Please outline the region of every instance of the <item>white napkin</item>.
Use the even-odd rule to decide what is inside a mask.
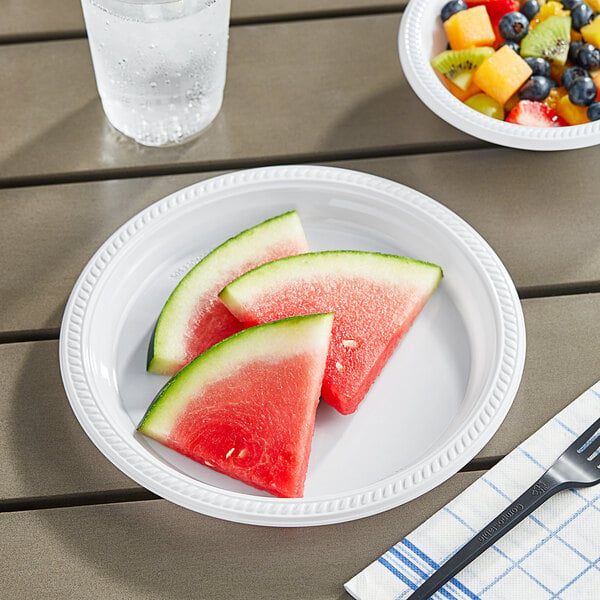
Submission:
[[[576,437],[600,416],[600,381],[584,393],[456,498],[388,551],[345,584],[346,589],[356,600],[401,600],[407,598],[411,592],[487,523],[505,508],[540,476]],[[600,485],[559,492],[474,561],[432,597],[437,600],[600,600]]]

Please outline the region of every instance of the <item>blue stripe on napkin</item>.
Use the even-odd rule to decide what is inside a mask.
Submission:
[[[498,514],[541,475],[564,449],[600,415],[600,381],[584,393],[456,498],[347,583],[345,588],[356,600],[403,600],[489,521]],[[432,597],[436,600],[600,600],[600,487],[563,491],[548,501],[467,567]]]

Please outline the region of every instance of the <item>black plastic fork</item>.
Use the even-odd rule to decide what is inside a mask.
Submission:
[[[600,434],[600,417],[564,451],[541,477],[511,504],[463,546],[405,600],[426,600],[466,566],[553,495],[564,489],[587,487],[600,483]]]

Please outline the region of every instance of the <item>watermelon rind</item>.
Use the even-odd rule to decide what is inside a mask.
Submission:
[[[333,313],[320,313],[286,318],[245,329],[216,344],[190,362],[165,384],[151,403],[137,428],[139,432],[159,440],[165,438],[188,403],[191,394],[195,394],[204,386],[229,376],[243,364],[272,358],[283,359],[296,356],[303,350],[312,349],[326,353],[329,343],[333,317]]]
[[[187,273],[171,293],[164,305],[158,318],[149,343],[147,358],[147,371],[160,374],[174,375],[183,365],[194,357],[186,357],[187,337],[190,333],[190,323],[198,309],[205,310],[204,299],[217,302],[216,293],[224,286],[223,276],[229,274],[231,279],[262,262],[271,259],[269,250],[286,244],[293,248],[294,253],[305,252],[309,250],[299,216],[296,211],[292,210],[266,220],[232,237],[210,252]]]
[[[396,282],[399,276],[406,282],[413,282],[424,289],[435,288],[443,278],[443,269],[436,264],[403,256],[382,253],[352,250],[333,250],[331,251],[314,252],[282,258],[266,263],[246,272],[225,286],[218,295],[222,302],[237,316],[244,312],[244,306],[251,301],[253,297],[262,295],[271,282],[276,282],[277,287],[282,287],[287,283],[292,283],[299,277],[317,280],[334,275],[361,276],[367,279],[376,278],[380,281]],[[240,303],[239,298],[244,298],[244,304]]]

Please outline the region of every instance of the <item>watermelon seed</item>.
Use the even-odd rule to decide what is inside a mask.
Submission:
[[[243,458],[247,455],[248,451],[248,450],[244,448],[245,449],[240,450],[240,452],[238,454],[238,458]]]
[[[344,366],[339,362],[336,362],[336,368],[338,371],[342,371],[344,370]]]
[[[212,462],[206,461],[205,460],[205,465],[212,468],[213,466],[214,468],[214,464],[210,463]]]
[[[349,339],[347,340],[342,340],[342,345],[349,348],[355,348],[359,345],[358,344],[355,340]]]
[[[234,452],[235,448],[231,448],[227,453],[226,455],[226,459],[229,459],[233,452]]]

